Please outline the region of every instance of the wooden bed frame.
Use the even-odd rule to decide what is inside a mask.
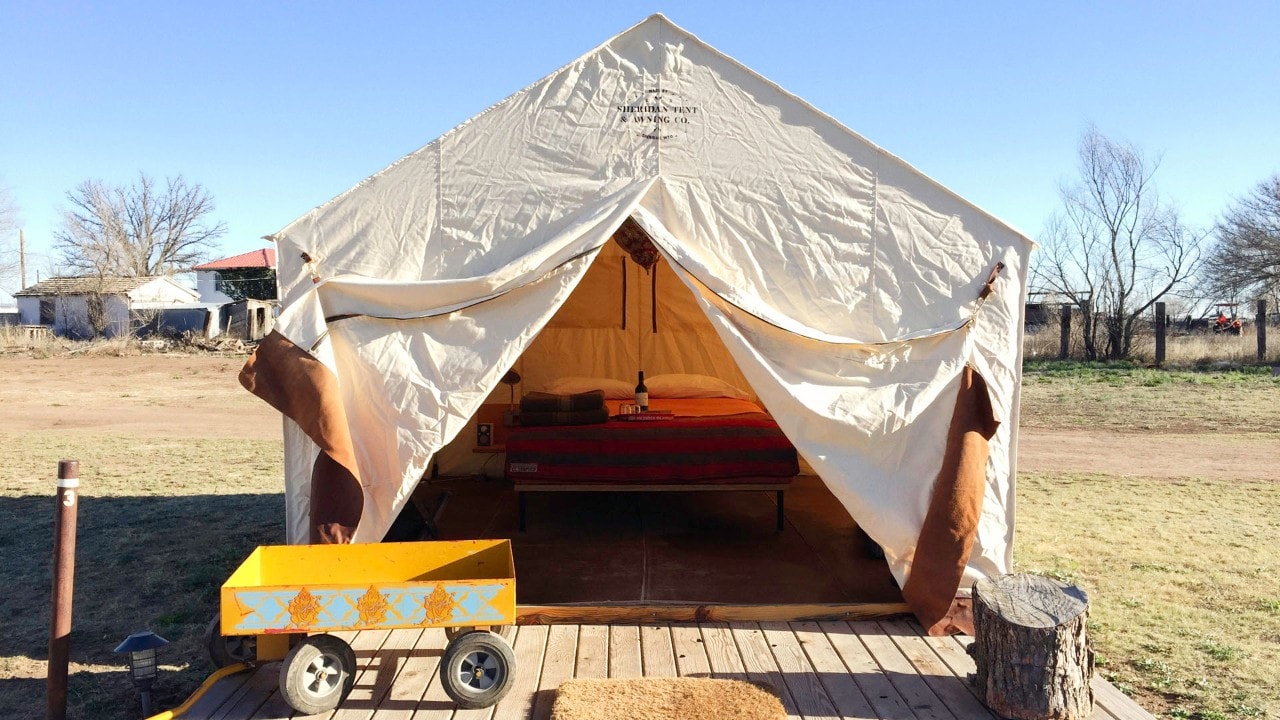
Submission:
[[[657,492],[772,491],[776,493],[776,532],[782,532],[785,526],[784,492],[789,488],[792,478],[783,479],[771,477],[765,482],[703,482],[687,481],[676,483],[635,483],[631,484],[576,482],[516,482],[513,487],[518,500],[519,532],[526,532],[527,503],[526,493],[534,492]]]

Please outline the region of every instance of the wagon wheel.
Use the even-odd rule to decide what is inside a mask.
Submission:
[[[510,689],[514,680],[515,658],[510,644],[500,636],[491,632],[469,632],[456,637],[445,649],[441,663],[441,683],[447,695],[463,708],[482,708],[496,704]]]
[[[215,667],[222,668],[238,663],[253,663],[256,659],[256,637],[251,635],[247,636],[222,636],[220,628],[220,615],[215,615],[207,626],[204,638],[205,646]]]
[[[321,634],[310,637],[290,650],[281,664],[279,687],[288,704],[296,710],[307,715],[329,711],[337,707],[347,695],[353,686],[356,660],[354,652],[348,643],[332,635]]]
[[[510,644],[514,642],[515,634],[516,630],[514,625],[497,625],[495,626],[452,626],[444,628],[447,640],[452,641],[458,637],[467,633],[479,631],[483,628],[500,636]]]

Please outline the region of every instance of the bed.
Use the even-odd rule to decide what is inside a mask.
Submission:
[[[651,410],[671,410],[671,419],[638,421],[619,414],[625,399],[608,399],[609,420],[603,423],[565,426],[511,427],[507,431],[505,475],[513,484],[518,499],[520,531],[525,530],[528,492],[774,491],[777,498],[776,528],[781,531],[785,523],[784,493],[799,470],[796,450],[774,421],[759,405],[742,397],[661,397],[650,400]]]

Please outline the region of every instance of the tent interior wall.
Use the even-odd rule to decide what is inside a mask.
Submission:
[[[713,376],[741,390],[754,392],[693,295],[662,259],[646,271],[614,241],[603,247],[571,295],[518,360],[513,368],[522,376],[514,399],[527,392],[545,391],[555,379],[567,377],[606,378],[634,383],[640,369],[649,377],[669,373]],[[476,417],[435,456],[436,471],[442,475],[501,474],[501,467],[491,456],[474,454]],[[512,400],[512,390],[501,384],[486,398],[485,405],[506,407]]]

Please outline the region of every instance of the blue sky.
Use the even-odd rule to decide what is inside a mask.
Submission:
[[[157,178],[180,173],[210,190],[229,229],[219,253],[229,255],[264,246],[261,238],[470,117],[574,59],[655,11],[668,18],[1034,238],[1058,204],[1058,185],[1074,173],[1076,143],[1088,124],[1164,158],[1157,185],[1193,225],[1209,226],[1228,203],[1280,168],[1280,2],[839,2],[691,2],[646,6],[629,3],[156,2],[83,3],[0,1],[0,182],[17,202],[32,257],[28,281],[52,268],[46,252],[68,191],[87,178],[128,184],[141,170]]]

